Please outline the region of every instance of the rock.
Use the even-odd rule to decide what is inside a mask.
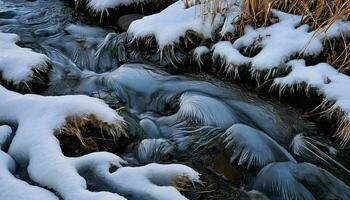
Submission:
[[[120,27],[122,31],[127,31],[129,27],[130,24],[134,21],[142,18],[145,15],[137,14],[128,14],[123,16],[118,19],[118,23],[117,23],[119,27]]]

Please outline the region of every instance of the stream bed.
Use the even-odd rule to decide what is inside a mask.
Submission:
[[[109,33],[118,32],[118,28],[111,26],[99,26],[98,23],[86,16],[78,15],[70,4],[62,0],[0,0],[0,31],[18,34],[21,38],[21,46],[29,47],[38,52],[46,54],[51,60],[52,69],[49,75],[50,79],[49,88],[41,95],[55,95],[84,94],[103,99],[109,106],[119,110],[127,122],[130,138],[117,148],[102,147],[98,150],[105,150],[116,153],[135,166],[144,165],[151,162],[168,163],[179,163],[187,165],[201,173],[204,184],[184,192],[188,199],[234,199],[243,198],[242,189],[250,190],[249,184],[256,171],[248,171],[243,167],[230,163],[231,152],[225,146],[220,135],[234,124],[243,124],[266,133],[282,146],[288,148],[295,135],[302,133],[311,136],[318,132],[313,123],[303,120],[299,111],[274,100],[270,100],[252,93],[246,88],[227,82],[222,81],[204,73],[194,74],[173,75],[155,63],[142,64],[142,60],[137,63],[121,63],[109,52],[105,52],[96,59],[98,46]],[[60,138],[62,149],[66,156],[79,156],[96,150],[85,150],[77,141]],[[97,185],[90,185],[90,190],[103,190]],[[72,146],[76,145],[77,152]]]

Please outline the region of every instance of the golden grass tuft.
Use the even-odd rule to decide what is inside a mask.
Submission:
[[[341,17],[348,21],[350,17],[350,1],[344,0],[244,0],[243,5],[243,9],[241,22],[246,24],[248,23],[254,27],[258,27],[266,25],[271,19],[271,10],[276,9],[280,10],[284,12],[303,16],[303,24],[309,24],[313,30],[320,28],[326,28],[328,27]]]
[[[192,183],[190,179],[186,176],[180,176],[176,177],[173,181],[173,184],[172,184],[177,190],[181,192],[185,191],[189,191],[188,190],[192,185]]]
[[[128,138],[126,131],[126,128],[123,122],[119,122],[112,124],[110,124],[98,119],[95,115],[90,114],[83,117],[79,116],[75,116],[67,117],[64,125],[60,128],[54,130],[54,134],[61,141],[61,146],[65,146],[65,148],[74,151],[79,151],[79,155],[87,152],[104,151],[108,151],[113,152],[119,142],[119,138]],[[80,151],[78,146],[74,147],[74,145],[78,145],[73,141],[78,138],[79,143],[84,147]],[[67,146],[71,146],[67,148]]]

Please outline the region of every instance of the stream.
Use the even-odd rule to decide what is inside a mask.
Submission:
[[[130,63],[122,63],[109,52],[104,52],[96,59],[99,45],[109,33],[118,33],[118,28],[110,26],[100,26],[95,21],[84,15],[78,15],[70,4],[62,0],[0,0],[0,31],[18,34],[21,38],[21,45],[45,54],[51,59],[52,69],[49,75],[50,79],[49,89],[42,95],[55,95],[84,94],[102,99],[111,107],[119,109],[127,122],[130,139],[123,147],[115,152],[135,166],[142,165],[153,162],[168,163],[179,163],[188,165],[201,173],[204,180],[209,186],[201,186],[196,190],[211,191],[199,194],[192,191],[184,192],[189,199],[236,199],[235,194],[240,187],[245,186],[249,189],[249,185],[252,175],[241,167],[230,164],[231,154],[220,141],[218,135],[236,123],[243,124],[266,133],[280,145],[287,148],[295,135],[302,133],[308,135],[313,135],[316,131],[312,123],[302,119],[299,111],[281,103],[253,94],[250,89],[217,79],[204,73],[175,75],[156,63],[146,64],[142,60]],[[63,146],[63,151],[66,155],[77,156],[66,150]],[[89,185],[94,190],[102,190],[98,185]]]

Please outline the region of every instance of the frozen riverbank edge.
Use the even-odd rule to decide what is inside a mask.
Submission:
[[[234,37],[237,30],[235,23],[240,15],[241,1],[221,1],[220,9],[226,11],[213,13],[211,1],[205,1],[201,3],[189,1],[175,1],[170,6],[156,14],[146,16],[131,23],[126,34],[110,35],[101,44],[101,50],[125,50],[124,54],[127,58],[118,58],[122,60],[144,59],[152,62],[156,61],[175,70],[190,71],[195,69],[186,68],[194,63],[199,64],[197,69],[203,69],[215,74],[224,79],[245,81],[253,85],[264,86],[266,93],[278,94],[281,98],[287,97],[286,101],[292,103],[301,94],[306,97],[311,97],[306,99],[319,105],[313,108],[306,108],[310,111],[324,119],[329,119],[329,124],[333,126],[331,130],[338,141],[340,146],[346,148],[350,143],[350,97],[347,93],[346,85],[350,78],[347,74],[331,65],[319,60],[320,55],[327,50],[325,44],[329,41],[335,41],[350,37],[350,23],[340,17],[329,27],[322,29],[312,30],[310,26],[302,23],[304,17],[286,13],[276,10],[272,10],[272,23],[268,26],[255,29],[247,25],[244,34],[238,38]],[[105,0],[96,5],[93,0],[85,2],[88,9],[92,9],[104,16],[106,11],[119,6],[122,1],[114,0]],[[137,1],[136,5],[143,3],[155,3],[151,1]],[[79,2],[84,5],[84,0]],[[110,4],[113,2],[119,5]]]

